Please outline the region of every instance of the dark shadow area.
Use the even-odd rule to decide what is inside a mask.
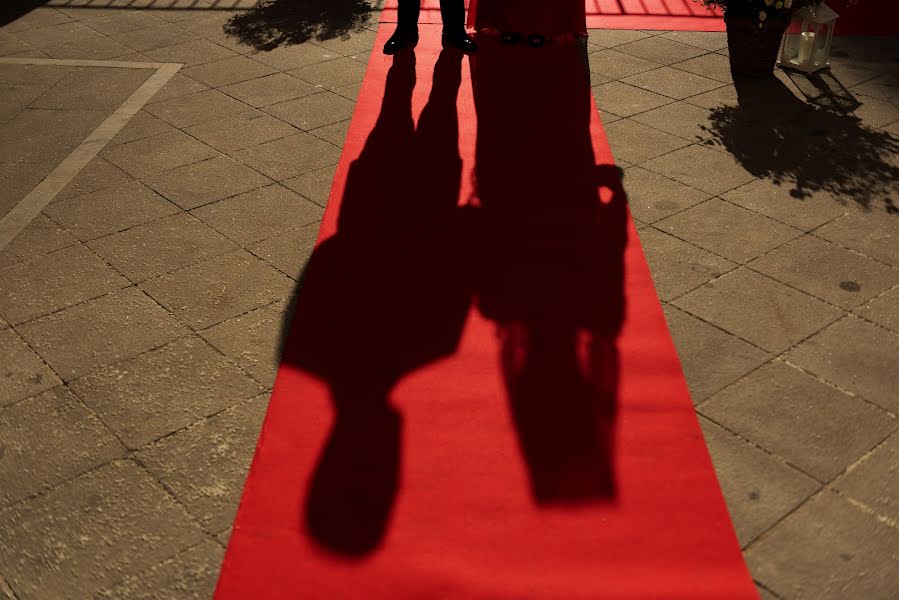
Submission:
[[[0,28],[17,20],[35,9],[45,5],[48,0],[5,0],[0,5]]]
[[[224,28],[225,33],[258,50],[271,50],[283,45],[299,44],[312,40],[325,40],[346,37],[353,32],[362,30],[369,24],[373,23],[380,4],[377,0],[261,0],[255,8],[237,14],[227,22]]]
[[[390,392],[402,377],[456,351],[470,305],[471,283],[464,254],[463,211],[457,207],[462,171],[458,147],[457,95],[461,79],[462,54],[444,51],[435,67],[432,93],[416,128],[413,121],[412,96],[416,81],[414,54],[406,52],[397,55],[388,76],[386,93],[379,118],[359,158],[352,164],[340,210],[337,234],[316,247],[306,271],[284,359],[323,379],[330,387],[336,419],[308,489],[305,520],[309,534],[330,550],[349,555],[363,555],[375,549],[383,537],[400,481],[401,417],[390,404]]]
[[[484,39],[481,51],[472,58],[472,76],[478,122],[475,173],[479,201],[476,236],[478,250],[476,300],[481,313],[496,324],[501,368],[520,446],[529,473],[533,498],[539,505],[573,503],[615,498],[613,455],[619,371],[616,341],[624,318],[623,255],[626,243],[627,207],[619,170],[611,165],[596,165],[590,128],[593,102],[577,43],[550,45],[538,51],[524,47],[503,47],[497,39]]]
[[[407,375],[455,352],[474,301],[482,314],[496,324],[497,356],[535,503],[542,506],[612,500],[616,494],[613,453],[618,387],[617,339],[623,318],[623,257],[628,213],[618,168],[595,164],[590,129],[592,99],[576,44],[550,50],[512,49],[486,41],[472,68],[479,125],[475,174],[480,201],[458,206],[462,175],[457,110],[463,55],[444,50],[435,66],[432,91],[416,126],[413,119],[414,53],[395,55],[379,117],[359,158],[351,165],[334,235],[317,246],[304,274],[283,360],[328,383],[335,419],[307,487],[303,519],[307,533],[324,548],[347,557],[363,557],[375,551],[383,541],[402,480],[402,417],[391,403],[392,390]]]
[[[861,104],[857,99],[830,70],[825,70],[810,76],[802,73],[786,71],[787,76],[805,98],[806,102],[819,108],[838,113],[847,114],[858,108]]]
[[[798,199],[808,198],[813,192],[828,192],[844,202],[854,202],[865,208],[880,206],[890,212],[898,212],[893,196],[899,188],[899,166],[895,160],[899,149],[899,140],[887,132],[866,127],[859,118],[839,107],[824,107],[810,104],[797,97],[784,83],[775,77],[759,79],[735,79],[739,105],[713,109],[709,131],[714,135],[709,143],[722,145],[751,173],[757,177],[770,179],[779,185],[792,186],[791,195]],[[828,83],[821,78],[818,86],[827,87]]]

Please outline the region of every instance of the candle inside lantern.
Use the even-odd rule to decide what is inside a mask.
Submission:
[[[801,37],[798,58],[798,63],[801,65],[807,65],[811,57],[815,42],[816,32],[802,32]]]

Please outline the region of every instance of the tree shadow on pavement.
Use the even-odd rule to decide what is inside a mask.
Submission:
[[[17,20],[33,10],[46,4],[47,0],[10,0],[0,3],[0,28]]]
[[[380,3],[376,0],[261,0],[255,8],[239,13],[230,19],[224,26],[225,33],[258,50],[268,51],[284,45],[300,44],[312,40],[324,40],[347,37],[350,33],[362,30],[372,22],[373,15],[378,12]]]
[[[816,192],[830,193],[843,203],[854,202],[865,208],[880,207],[891,213],[899,212],[894,199],[899,190],[899,139],[887,132],[867,127],[860,118],[833,107],[815,106],[800,99],[779,79],[772,77],[761,79],[735,78],[739,105],[712,109],[711,124],[707,129],[713,136],[707,143],[721,145],[737,159],[744,168],[756,177],[769,179],[778,185],[792,185],[790,195],[803,200]]]

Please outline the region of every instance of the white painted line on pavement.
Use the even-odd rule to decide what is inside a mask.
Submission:
[[[6,247],[108,143],[128,122],[178,71],[183,65],[179,63],[132,63],[116,61],[83,61],[73,60],[0,58],[0,64],[56,65],[125,68],[153,68],[157,70],[107,118],[43,180],[0,220],[0,250]]]
[[[170,63],[134,62],[106,60],[53,59],[31,58],[2,57],[0,60],[0,64],[15,64],[24,65],[94,67],[117,68],[148,69],[158,69],[167,64],[175,64]]]

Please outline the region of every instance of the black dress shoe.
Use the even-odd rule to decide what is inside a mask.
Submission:
[[[406,48],[414,48],[417,44],[419,40],[418,32],[409,32],[397,30],[386,43],[383,49],[384,54],[388,55],[392,55]]]
[[[465,32],[455,34],[448,34],[444,33],[442,37],[442,44],[444,48],[451,47],[459,50],[466,54],[470,54],[474,52],[478,49],[477,45]]]

